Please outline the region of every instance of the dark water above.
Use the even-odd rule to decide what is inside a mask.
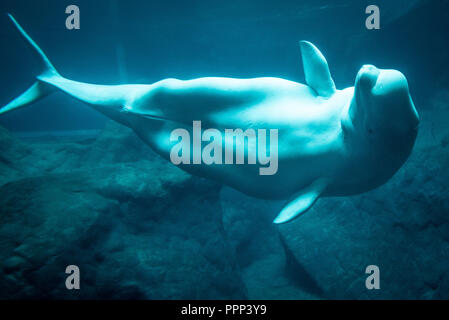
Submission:
[[[378,1],[381,11],[381,30],[367,30],[365,26],[365,9],[370,1],[231,1],[212,4],[208,1],[125,1],[117,0],[77,1],[81,14],[81,30],[69,30],[65,29],[65,9],[71,1],[5,1],[0,4],[0,11],[12,13],[47,54],[60,73],[71,79],[88,82],[106,84],[131,83],[152,83],[165,78],[189,79],[206,76],[222,76],[248,78],[272,75],[304,83],[298,41],[305,39],[313,42],[320,48],[328,60],[337,88],[341,89],[353,85],[356,73],[363,64],[370,63],[382,68],[393,68],[401,71],[407,76],[418,109],[425,108],[428,97],[436,88],[447,84],[447,72],[443,72],[447,49],[445,37],[448,26],[447,1]],[[82,104],[60,94],[56,94],[30,107],[2,117],[0,124],[14,131],[65,130],[102,128],[106,119]],[[29,85],[37,72],[37,64],[5,15],[0,20],[0,40],[2,48],[0,63],[2,73],[0,95],[0,104],[4,105]]]

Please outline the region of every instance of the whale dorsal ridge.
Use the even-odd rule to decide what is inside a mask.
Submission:
[[[327,62],[325,58],[318,48],[311,43],[307,41],[300,41],[300,45],[306,84],[316,91],[318,95],[325,97],[329,97],[335,93],[336,89],[334,82],[331,76]]]
[[[319,178],[313,182],[308,186],[300,190],[300,191],[293,195],[292,199],[285,205],[279,214],[272,223],[279,224],[288,222],[294,219],[305,212],[312,207],[312,206],[324,191],[328,185],[327,180],[323,178]]]

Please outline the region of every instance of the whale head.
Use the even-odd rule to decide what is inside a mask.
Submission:
[[[359,160],[365,162],[365,170],[369,168],[369,179],[372,184],[369,189],[385,183],[403,164],[410,154],[417,136],[419,121],[419,116],[410,95],[407,79],[401,72],[395,70],[379,69],[372,65],[364,65],[357,74],[354,90],[354,96],[349,107],[348,113],[352,129],[352,141],[357,144],[356,150],[359,150]]]

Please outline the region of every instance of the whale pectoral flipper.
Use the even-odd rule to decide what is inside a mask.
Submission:
[[[328,64],[323,54],[311,43],[307,41],[300,41],[301,54],[303,63],[303,67],[306,81],[308,85],[316,91],[319,96],[326,97],[330,97],[336,92],[336,88],[333,80],[330,73],[329,69]]]
[[[273,223],[280,224],[288,222],[292,220],[312,207],[312,206],[327,187],[327,183],[326,179],[317,179],[310,185],[304,188],[298,192],[293,196],[293,200],[289,201],[284,207],[279,214],[274,220]]]

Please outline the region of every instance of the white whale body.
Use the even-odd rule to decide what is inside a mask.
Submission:
[[[305,41],[300,42],[306,85],[278,78],[241,79],[210,77],[184,81],[175,79],[166,79],[150,85],[123,85],[109,86],[89,84],[70,80],[59,74],[42,51],[11,16],[12,20],[41,62],[42,72],[30,89],[1,109],[2,114],[29,104],[59,89],[77,99],[86,103],[113,120],[133,129],[140,138],[164,158],[169,159],[172,148],[179,142],[169,138],[174,129],[183,129],[192,134],[194,121],[201,121],[202,130],[213,129],[220,131],[231,129],[277,130],[278,136],[276,172],[270,175],[259,175],[259,167],[251,164],[179,164],[182,169],[192,174],[216,180],[251,196],[268,199],[283,199],[289,200],[273,222],[280,223],[289,221],[309,209],[319,197],[336,196],[347,196],[365,192],[386,183],[403,164],[411,153],[418,131],[419,117],[410,95],[406,78],[399,71],[379,69],[371,65],[364,65],[357,75],[354,87],[337,90],[330,74],[326,59],[314,45]],[[240,151],[249,154],[256,152],[257,146],[248,142]]]

